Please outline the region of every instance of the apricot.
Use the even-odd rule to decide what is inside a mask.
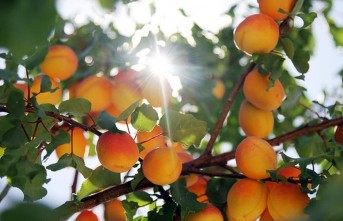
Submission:
[[[280,8],[281,9],[286,12],[289,13],[291,12],[295,4],[296,0],[258,0],[259,8],[261,12],[262,13],[267,15],[271,17],[275,20],[284,20],[288,15],[289,14],[279,12]]]
[[[234,41],[237,47],[241,50],[250,55],[257,53],[268,53],[272,51],[278,43],[279,35],[279,27],[277,23],[270,17],[266,15],[262,14],[256,14],[249,16],[238,25],[234,32]]]
[[[52,78],[56,78],[60,80],[64,80],[67,79],[72,76],[77,69],[78,67],[78,58],[76,54],[70,47],[62,45],[54,45],[49,48],[45,58],[41,64],[40,65],[40,70],[47,75]]]
[[[112,108],[117,110],[112,110],[114,114],[115,112],[119,117],[119,115],[135,102],[142,99],[141,96],[138,86],[129,82],[121,80],[114,80],[114,81],[111,92],[111,97],[112,97],[110,101],[111,102],[113,106]]]
[[[87,142],[87,141],[82,129],[76,127],[72,130],[74,131],[71,133],[71,130],[68,131],[71,137],[70,136],[71,141],[69,143],[63,144],[57,147],[56,150],[55,150],[58,157],[59,158],[61,158],[63,155],[68,153],[69,155],[71,152],[71,142],[73,142],[73,154],[74,154],[82,158],[84,158]]]
[[[181,173],[182,167],[182,163],[176,152],[170,148],[165,147],[161,148],[158,148],[151,151],[146,155],[143,161],[142,166],[144,176],[151,182],[158,185],[165,185],[170,184],[176,181],[179,177]]]
[[[86,78],[82,81],[80,82],[76,88],[76,92],[75,96],[79,98],[83,98],[89,100],[91,103],[91,111],[94,112],[98,112],[106,109],[110,104],[112,98],[111,95],[112,85],[109,79],[105,76],[101,75],[102,76],[93,75]]]
[[[138,131],[137,134],[137,139],[138,143],[143,143],[141,144],[144,148],[144,150],[140,152],[140,158],[143,159],[144,159],[147,154],[152,150],[158,147],[166,147],[166,142],[165,137],[164,137],[162,128],[158,125],[157,125],[150,131]]]
[[[207,205],[204,209],[197,213],[191,213],[186,217],[186,221],[223,221],[224,219],[219,209],[216,207],[210,204],[207,204]]]
[[[218,99],[222,99],[225,93],[225,86],[224,84],[220,79],[216,78],[214,79],[213,79],[215,83],[215,85],[213,89],[212,90],[212,94]]]
[[[260,221],[274,221],[274,220],[270,214],[268,209],[266,209],[262,214],[260,218]]]
[[[38,104],[48,103],[56,105],[60,103],[62,98],[62,91],[60,83],[51,78],[50,79],[51,85],[51,89],[59,88],[53,92],[49,92],[39,93],[40,92],[40,88],[42,77],[41,75],[35,78],[30,88],[31,96],[35,93],[39,95],[36,96],[36,102],[37,100]]]
[[[274,123],[274,119],[273,115],[271,111],[265,111],[258,108],[257,108],[248,102],[244,100],[240,107],[239,112],[239,122],[240,126],[244,132],[247,136],[256,136],[262,138],[266,137],[270,134],[273,129]]]
[[[186,186],[188,187],[194,184],[199,180],[198,175],[194,174],[190,174],[186,176],[185,175],[186,181]],[[182,163],[185,163],[193,160],[192,156],[185,152],[178,152],[176,151]],[[205,191],[206,193],[206,188]]]
[[[282,84],[279,80],[275,80],[273,87],[269,87],[270,81],[269,74],[264,76],[256,70],[252,70],[247,76],[244,82],[243,87],[243,91],[246,98],[251,104],[260,109],[267,111],[271,111],[276,109],[280,106],[285,95]]]
[[[309,198],[307,194],[301,191],[301,187],[299,185],[290,183],[279,183],[274,187],[272,188],[268,195],[267,205],[270,214],[274,220],[300,220],[300,218],[306,216],[304,213],[304,208],[309,204]]]
[[[269,174],[266,170],[275,170],[277,167],[277,157],[272,147],[269,143],[262,139],[254,136],[249,136],[244,139],[238,146],[236,150],[235,155],[237,166],[243,174],[249,178],[254,179],[261,179],[268,178]]]
[[[267,190],[264,184],[258,181],[250,179],[245,178],[238,181],[231,187],[228,193],[227,198],[227,209],[228,217],[232,218],[229,220],[245,221],[256,220],[263,212],[266,208],[267,202]]]
[[[89,210],[85,210],[83,211],[76,217],[75,221],[97,221],[99,220],[96,214]]]
[[[98,158],[101,164],[107,169],[114,172],[119,173],[127,171],[138,161],[139,155],[139,151],[137,146],[135,142],[131,136],[127,133],[121,133],[104,132],[99,138],[97,142],[96,147]]]
[[[155,107],[166,107],[171,99],[172,95],[172,90],[169,82],[167,79],[159,77],[149,77],[144,80],[141,86],[142,90],[142,97],[146,99],[149,103],[150,104]]]
[[[126,215],[125,210],[123,206],[121,201],[119,199],[115,199],[105,203],[105,208],[104,212],[105,218],[106,221],[125,221],[126,219]]]
[[[21,90],[22,92],[23,90],[24,96],[23,95],[24,99],[27,99],[28,97],[28,84],[26,83],[21,83],[17,82],[13,84],[13,86]]]
[[[338,125],[335,131],[334,138],[337,143],[343,145],[343,125],[339,125],[339,127]]]
[[[207,181],[203,178],[202,177],[198,177],[198,179],[195,184],[192,185],[187,187],[189,192],[191,192],[197,195],[197,201],[202,202],[208,202],[208,198],[206,194],[207,185]]]

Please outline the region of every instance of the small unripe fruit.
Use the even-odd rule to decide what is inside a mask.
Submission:
[[[78,216],[77,216],[75,221],[97,221],[99,220],[95,213],[91,212],[93,211],[87,210],[82,211]]]
[[[98,141],[96,147],[98,158],[101,164],[107,169],[114,172],[119,173],[127,171],[138,161],[139,155],[138,147],[132,137],[127,133],[119,134],[121,133],[116,133],[106,132],[100,136]]]
[[[70,130],[69,132],[70,136],[73,135],[73,136],[69,138],[71,139],[69,143],[63,144],[57,147],[56,150],[55,150],[58,157],[59,158],[61,158],[63,155],[68,153],[69,155],[71,152],[71,142],[73,142],[73,154],[74,154],[82,158],[84,157],[87,143],[87,141],[83,133],[83,130],[77,127],[73,129],[73,133],[72,134]]]
[[[258,181],[250,179],[241,179],[234,184],[229,191],[227,197],[227,210],[228,217],[232,218],[229,220],[245,221],[252,220],[256,220],[263,212],[266,208],[267,200],[267,190],[264,184],[263,184]]]
[[[144,159],[142,164],[143,172],[144,176],[151,182],[158,185],[165,185],[170,184],[176,181],[179,177],[181,173],[182,167],[182,163],[176,152],[170,148],[164,147],[166,148],[158,148],[151,151],[146,155]]]
[[[340,126],[337,126],[334,136],[335,141],[339,144],[343,145],[343,125],[338,125]]]
[[[277,44],[279,37],[279,27],[277,23],[270,17],[266,15],[262,14],[255,14],[248,17],[240,23],[234,32],[234,40],[237,47],[241,50],[248,54],[263,53],[269,53],[274,49]]]
[[[257,137],[251,136],[244,139],[238,146],[236,150],[235,155],[237,166],[243,174],[249,178],[254,179],[261,179],[268,178],[269,174],[266,170],[275,170],[277,167],[277,157],[275,152],[270,144],[264,140]]]
[[[281,106],[282,101],[285,95],[282,84],[279,80],[275,80],[273,87],[269,87],[270,82],[269,75],[264,76],[256,70],[252,70],[247,76],[244,82],[243,87],[243,91],[245,96],[248,101],[256,107],[263,110],[267,111],[271,111],[276,109]]]
[[[43,76],[39,76],[34,79],[33,83],[30,88],[31,96],[35,93],[38,94],[36,97],[38,104],[48,103],[56,105],[60,103],[62,99],[62,92],[60,83],[51,78],[50,79],[51,85],[51,89],[59,88],[53,92],[49,92],[39,93],[40,92],[40,88],[42,77]]]
[[[207,205],[204,209],[197,213],[191,213],[187,216],[186,221],[222,221],[224,220],[222,215],[219,209],[214,206],[210,204],[207,204]]]
[[[55,45],[50,47],[46,56],[42,63],[41,62],[40,68],[45,74],[52,78],[56,78],[60,80],[64,80],[67,79],[72,76],[77,69],[78,65],[78,58],[74,51],[70,48],[68,46],[60,45]]]
[[[258,0],[259,8],[261,12],[262,13],[268,15],[274,19],[275,20],[284,20],[292,10],[295,4],[296,0]],[[286,13],[279,12],[280,9],[281,9]]]
[[[268,195],[267,205],[270,214],[274,220],[303,220],[299,218],[306,216],[304,213],[304,208],[309,204],[309,198],[306,193],[303,193],[300,186],[296,184],[290,183],[279,183],[274,187],[272,188]]]
[[[240,126],[244,132],[247,136],[256,136],[262,138],[267,137],[271,132],[273,128],[274,124],[274,119],[273,115],[271,111],[265,111],[258,108],[246,101],[245,101],[241,104],[239,112],[239,122]]]

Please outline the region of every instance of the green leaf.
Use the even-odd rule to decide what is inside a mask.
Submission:
[[[35,0],[37,1],[16,0],[18,1],[1,1],[0,6],[0,28],[1,32],[0,39],[0,47],[4,47],[10,50],[16,60],[20,61],[24,55],[28,55],[35,51],[37,46],[46,44],[49,36],[54,28],[55,20],[56,16],[55,1]]]
[[[148,220],[151,221],[156,221],[173,220],[177,207],[177,205],[172,201],[168,201],[164,203],[161,208],[158,209],[158,211],[154,210],[150,210],[148,213]]]
[[[97,123],[101,128],[106,129],[109,131],[113,132],[117,132],[119,131],[115,123],[116,123],[116,119],[105,111],[101,111],[103,112],[100,112]]]
[[[302,19],[304,23],[302,27],[303,28],[305,28],[311,25],[315,19],[316,17],[317,19],[317,15],[315,12],[311,12],[307,14],[303,13],[300,13],[296,15],[298,16]]]
[[[123,199],[122,204],[125,210],[127,221],[131,221],[135,220],[132,218],[134,217],[136,213],[138,208],[139,208],[138,204],[135,202],[130,202],[126,200],[124,200]]]
[[[98,0],[98,1],[103,8],[111,10],[115,8],[115,5],[117,1],[115,0]]]
[[[14,72],[8,70],[0,69],[0,79],[6,80],[12,82],[14,82],[18,80],[19,78],[19,76]]]
[[[81,98],[71,98],[71,99],[64,101],[59,105],[59,111],[62,113],[69,113],[75,116],[83,116],[90,112],[91,108],[91,104],[88,100]]]
[[[132,104],[122,113],[121,113],[117,119],[117,123],[119,121],[124,121],[128,119],[129,117],[138,106],[139,106],[140,102],[139,100],[137,101]]]
[[[151,105],[144,104],[141,106],[136,108],[134,112],[132,113],[131,118],[131,122],[134,128],[140,131],[151,131],[156,124],[156,123],[158,119],[158,115],[156,111]]]
[[[56,135],[52,135],[50,143],[46,144],[46,149],[47,153],[44,157],[45,160],[58,146],[63,144],[70,143],[70,134],[66,131],[60,128]]]
[[[108,187],[111,186],[120,184],[121,182],[120,174],[112,172],[101,166],[100,166],[94,170],[91,175],[91,176],[86,179],[82,184],[81,188],[78,192],[77,195],[79,199],[81,199],[87,196],[92,193],[99,191]]]
[[[208,181],[207,180],[207,185],[206,194],[208,197],[210,202],[214,204],[222,204],[226,203],[227,197],[227,192],[236,181],[236,179],[228,178],[213,178]]]
[[[171,184],[171,192],[173,200],[178,203],[181,207],[181,220],[185,219],[189,213],[195,213],[199,212],[207,206],[205,205],[207,204],[198,202],[196,194],[192,193],[188,191],[185,185],[185,180],[180,180]]]
[[[39,65],[44,59],[48,51],[49,45],[50,44],[44,44],[36,49],[34,53],[20,63],[28,70],[31,70]]]
[[[293,59],[292,60],[293,64],[297,70],[297,71],[301,73],[305,73],[309,70],[309,66],[310,54],[308,51],[304,51],[303,49],[296,49],[294,55]]]
[[[58,218],[54,216],[52,212],[52,209],[44,205],[36,203],[20,203],[14,205],[7,209],[6,209],[0,213],[0,220],[7,221],[16,221],[20,220],[31,221],[39,221],[54,220]]]
[[[293,41],[288,38],[282,38],[281,41],[282,45],[287,56],[291,59],[293,59],[295,50],[294,46]]]
[[[134,191],[135,190],[138,184],[145,178],[141,167],[140,167],[137,172],[137,173],[134,177],[134,178],[131,182],[131,187]]]
[[[197,119],[191,114],[182,114],[172,110],[165,113],[162,117],[160,121],[160,125],[163,129],[167,136],[169,136],[173,141],[182,143],[186,146],[194,145],[199,146],[202,139],[205,135],[207,131],[206,125],[206,121],[201,121]]]
[[[151,195],[143,191],[136,191],[138,192],[133,192],[128,194],[126,200],[129,202],[133,202],[137,203],[139,207],[141,207],[149,204],[154,201],[153,200],[150,196]]]
[[[63,169],[67,167],[72,167],[79,171],[82,175],[86,178],[90,176],[92,172],[92,170],[85,166],[84,161],[83,159],[75,155],[65,154],[59,159],[57,163],[47,166],[47,170],[48,169],[52,171],[57,171]]]
[[[301,9],[303,5],[304,1],[305,0],[297,0],[295,4],[291,13],[292,16],[294,17]]]
[[[42,75],[42,78],[40,84],[40,92],[42,93],[46,92],[50,92],[52,90],[51,85],[52,87],[52,84],[49,77],[45,75]]]
[[[16,89],[11,91],[8,97],[7,106],[9,113],[13,115],[16,119],[21,120],[24,118],[25,108],[25,104],[23,96],[23,92],[19,90]]]
[[[22,128],[18,125],[18,127],[15,127],[10,129],[3,134],[2,139],[2,144],[4,147],[11,148],[17,148],[23,145],[24,145],[27,140],[27,139],[24,132]]]
[[[272,78],[271,83],[272,85],[277,78],[278,80],[278,77],[273,77],[274,76],[280,76],[281,74],[282,66],[285,59],[281,56],[277,54],[271,53],[267,53],[269,54],[262,54],[254,55],[253,58],[254,61],[257,65],[259,72],[261,72],[263,74],[267,74],[271,73],[272,75]]]
[[[343,46],[343,27],[340,27],[335,24],[334,20],[330,19],[327,19],[329,24],[330,30],[330,32],[332,36],[336,46]]]

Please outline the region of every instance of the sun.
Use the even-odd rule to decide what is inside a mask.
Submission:
[[[172,73],[172,66],[169,60],[164,56],[160,55],[156,55],[156,56],[148,58],[147,63],[147,67],[151,72],[152,74],[166,77]]]

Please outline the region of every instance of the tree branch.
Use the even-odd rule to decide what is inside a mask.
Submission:
[[[227,115],[230,110],[234,100],[236,97],[242,86],[247,75],[253,70],[256,65],[255,63],[251,63],[247,68],[246,70],[241,76],[239,80],[233,89],[230,95],[227,100],[225,105],[215,125],[209,141],[205,150],[202,156],[211,155],[211,152],[213,148],[215,142],[219,134]]]

